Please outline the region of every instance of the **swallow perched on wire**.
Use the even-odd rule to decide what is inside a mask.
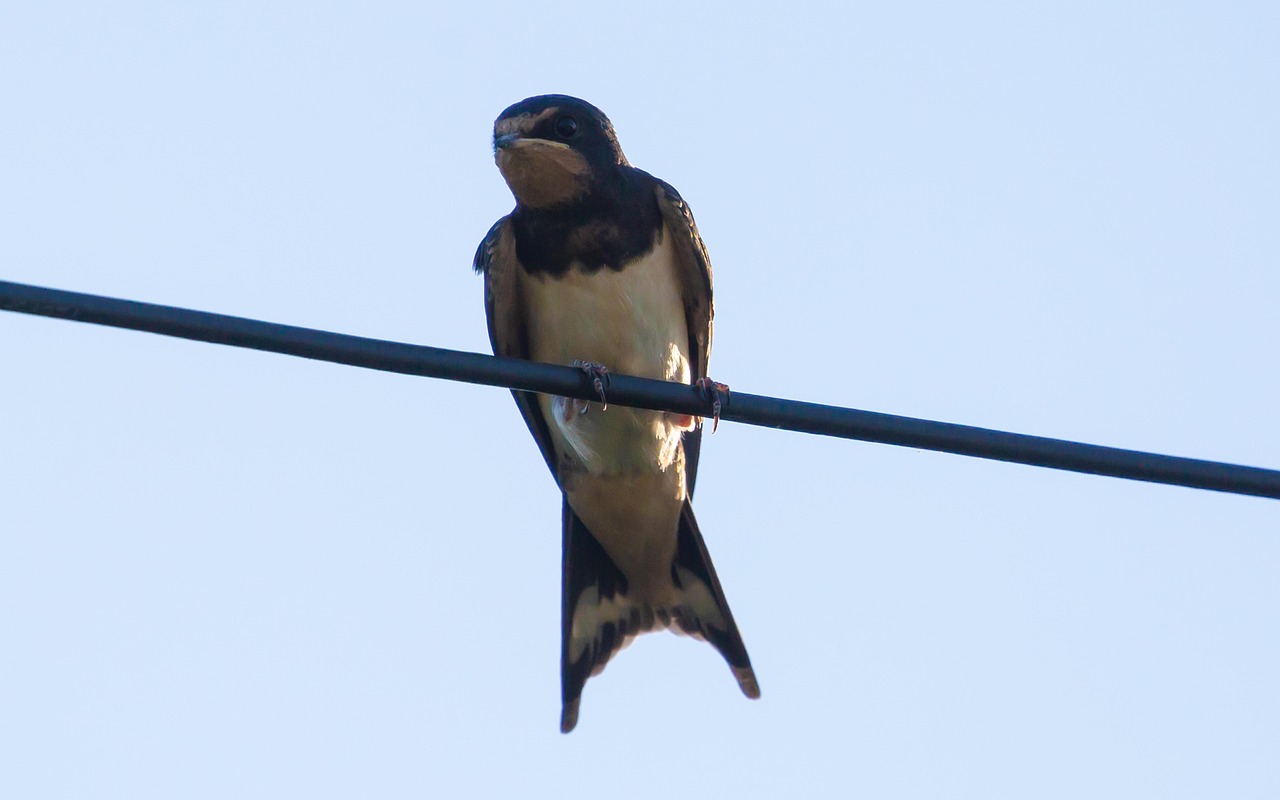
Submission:
[[[691,508],[702,431],[700,421],[690,416],[607,405],[608,371],[700,386],[712,401],[726,388],[706,378],[712,331],[712,285],[709,259],[689,208],[672,186],[628,164],[609,119],[593,105],[564,95],[530,97],[505,109],[494,124],[495,162],[517,201],[514,210],[494,224],[476,252],[474,267],[485,276],[485,303],[491,342],[496,355],[582,367],[602,398],[592,402],[513,391],[518,406],[562,492],[562,733],[575,728],[584,684],[637,634],[667,628],[702,638],[721,652],[746,697],[759,698],[760,689]]]

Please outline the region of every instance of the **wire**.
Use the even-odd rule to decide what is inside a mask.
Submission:
[[[225,315],[0,281],[0,310],[51,317],[272,352],[378,370],[497,386],[588,400],[599,399],[589,377],[580,369],[327,332]],[[1083,473],[1280,499],[1280,471],[1143,452],[736,392],[722,399],[721,419],[800,432],[917,448]],[[608,399],[613,404],[710,417],[710,401],[693,386],[610,373]]]

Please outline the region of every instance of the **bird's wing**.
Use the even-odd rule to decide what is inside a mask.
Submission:
[[[661,180],[657,180],[657,199],[667,229],[672,233],[677,252],[680,258],[680,278],[689,336],[689,354],[691,370],[694,378],[706,377],[711,347],[713,321],[712,274],[709,257],[689,207],[674,188]]]
[[[529,349],[526,325],[518,283],[518,267],[514,234],[509,215],[495,222],[477,250],[474,261],[474,269],[485,276],[485,303],[490,342],[495,355],[512,358],[529,359]],[[541,411],[536,394],[519,390],[512,390],[513,397],[551,472],[558,480],[557,465],[558,459],[547,422]]]
[[[712,275],[710,262],[706,248],[699,234],[691,210],[673,186],[655,178],[658,204],[667,230],[671,233],[679,261],[679,279],[683,297],[689,341],[688,354],[692,376],[695,380],[706,377],[711,348],[713,324]],[[702,432],[700,425],[684,434],[683,443],[685,454],[686,484],[690,498],[693,493],[700,451]]]
[[[708,594],[714,599],[715,612],[708,614],[705,606],[693,607],[685,605],[677,615],[676,624],[684,632],[709,641],[728,662],[743,693],[750,698],[759,698],[760,689],[740,633],[731,613],[692,509],[691,502],[703,428],[698,426],[683,435],[688,493],[682,508],[677,537],[677,551],[673,571],[684,596],[704,597]],[[679,260],[679,279],[684,301],[692,375],[695,379],[707,376],[713,324],[712,277],[710,261],[690,209],[673,187],[658,180],[658,201],[667,230],[671,232]]]

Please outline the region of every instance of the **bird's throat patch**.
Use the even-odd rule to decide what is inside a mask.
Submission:
[[[567,203],[586,194],[590,181],[590,165],[585,157],[564,144],[536,139],[525,139],[498,151],[495,158],[498,167],[509,187],[520,203],[534,209],[548,208]]]

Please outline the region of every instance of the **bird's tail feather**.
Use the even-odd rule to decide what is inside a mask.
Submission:
[[[729,665],[744,695],[753,699],[760,698],[760,690],[743,641],[719,582],[690,503],[686,500],[681,512],[675,561],[673,567],[675,582],[682,598],[676,609],[675,625],[683,632],[705,640],[717,649]]]
[[[760,697],[760,690],[743,643],[709,557],[690,504],[686,501],[681,513],[676,553],[671,574],[678,593],[673,603],[658,608],[632,599],[627,592],[627,581],[565,499],[563,506],[562,708],[561,731],[567,733],[576,725],[582,690],[589,677],[602,671],[613,655],[628,644],[638,634],[665,627],[706,640],[715,647],[728,662],[743,693],[750,698]]]

